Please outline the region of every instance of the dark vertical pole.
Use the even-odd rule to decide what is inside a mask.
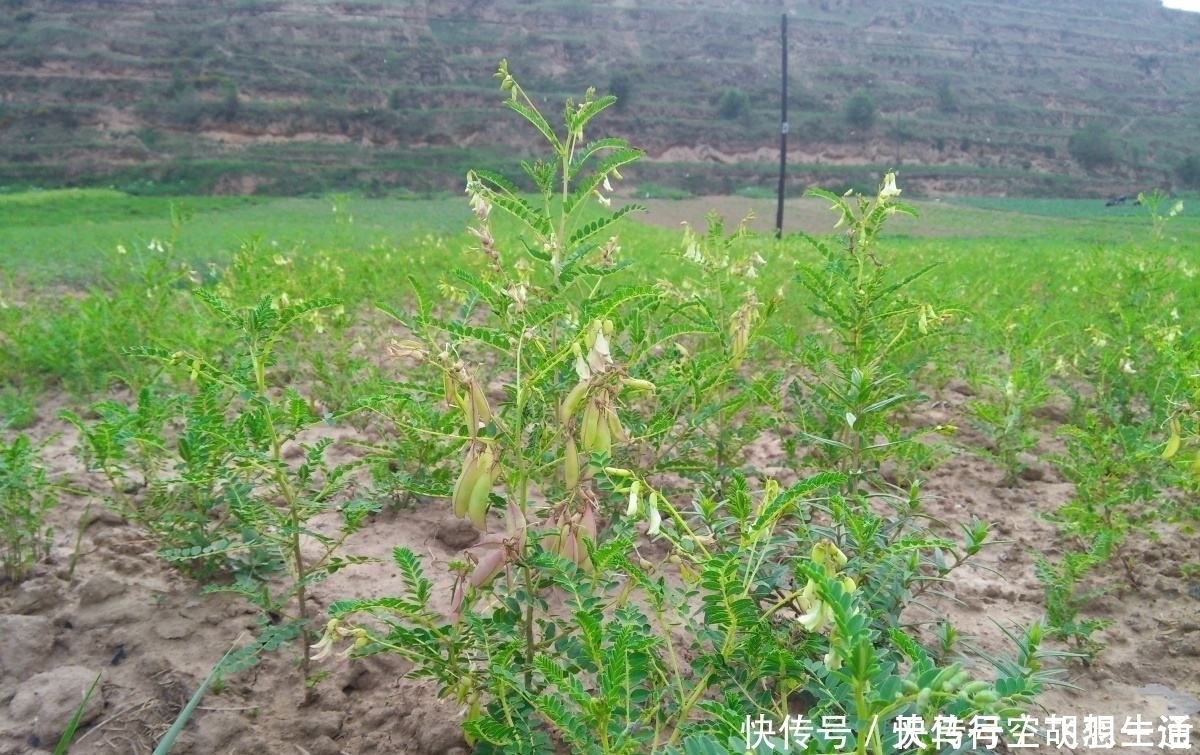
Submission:
[[[782,237],[786,174],[788,121],[788,109],[787,104],[788,86],[787,82],[788,70],[788,62],[787,57],[788,49],[787,16],[785,12],[782,16],[781,34],[782,44],[782,76],[780,164],[776,221],[776,238]]]

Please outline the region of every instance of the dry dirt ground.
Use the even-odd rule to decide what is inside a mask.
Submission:
[[[0,588],[0,755],[49,752],[84,688],[99,674],[101,680],[70,753],[149,753],[217,660],[255,627],[255,614],[238,597],[201,594],[199,586],[161,563],[144,534],[102,509],[103,481],[85,472],[75,453],[76,431],[56,418],[62,403],[48,400],[28,435],[51,441],[46,453],[54,472],[87,495],[65,495],[53,515],[55,538],[52,555],[21,586]],[[267,656],[258,668],[231,678],[207,696],[172,751],[178,755],[242,754],[319,755],[438,755],[467,752],[455,708],[438,702],[431,686],[404,679],[405,665],[384,656],[350,662],[335,656],[321,662],[330,675],[317,686],[317,701],[304,707],[293,646]],[[1140,588],[1129,589],[1116,574],[1108,583],[1118,588],[1091,603],[1087,614],[1113,620],[1097,637],[1108,645],[1092,666],[1068,665],[1065,678],[1078,689],[1053,689],[1042,698],[1040,715],[1077,716],[1114,716],[1119,744],[1123,722],[1138,716],[1157,727],[1164,715],[1188,715],[1193,724],[1200,720],[1200,587],[1186,579],[1179,566],[1196,560],[1196,539],[1167,532],[1159,543],[1137,543],[1131,552]],[[1009,654],[1013,649],[1001,630],[1026,625],[1043,614],[1043,592],[1033,572],[1033,553],[1056,553],[1055,530],[1042,517],[1068,499],[1073,490],[1048,463],[1037,462],[1018,487],[1004,487],[1000,470],[966,451],[974,439],[967,435],[956,440],[963,447],[931,474],[924,487],[929,513],[953,527],[976,516],[992,522],[998,543],[984,550],[976,566],[956,572],[947,598],[936,605],[974,645],[991,654]],[[406,546],[423,555],[441,601],[449,603],[450,581],[443,566],[461,553],[447,505],[436,502],[411,510],[380,513],[349,542],[345,552],[376,557],[380,562],[344,570],[315,588],[318,610],[334,599],[396,595],[400,582],[388,556],[395,546]],[[911,418],[920,425],[952,424],[967,428],[962,408],[970,389],[950,383]],[[778,439],[766,438],[755,448],[753,464],[791,482]],[[1045,417],[1043,455],[1053,453],[1056,416]],[[80,529],[78,565],[69,579],[67,571]],[[1153,746],[1117,748],[1123,752],[1162,752]],[[1061,749],[1042,746],[1040,751],[1091,752],[1091,748]],[[356,431],[335,428],[333,434],[349,439]],[[349,443],[338,443],[337,453],[353,454]],[[1200,749],[1200,733],[1191,734],[1192,749]]]
[[[53,438],[47,453],[55,471],[96,496],[65,496],[54,514],[56,537],[53,553],[32,578],[0,597],[0,754],[48,751],[84,687],[99,673],[102,681],[72,753],[148,753],[221,654],[254,629],[254,613],[234,597],[201,595],[197,584],[176,574],[155,557],[153,545],[136,529],[98,507],[101,481],[83,471],[74,453],[75,432],[55,419],[55,406],[47,404],[31,435]],[[453,707],[438,703],[430,687],[403,679],[404,665],[387,657],[351,662],[334,657],[322,662],[331,675],[319,685],[317,702],[303,707],[292,647],[267,656],[261,667],[230,679],[207,698],[175,747],[175,753],[441,754],[466,752]],[[1119,723],[1138,715],[1157,724],[1164,714],[1200,716],[1200,593],[1178,568],[1195,557],[1195,541],[1170,534],[1157,544],[1139,544],[1132,553],[1141,589],[1121,589],[1093,602],[1089,613],[1114,622],[1099,637],[1109,645],[1090,668],[1071,666],[1066,677],[1079,690],[1052,690],[1041,700],[1047,716],[1113,715]],[[1001,485],[1002,472],[963,450],[934,471],[925,487],[928,513],[952,526],[975,515],[993,522],[998,543],[984,550],[977,567],[957,571],[947,598],[937,605],[972,643],[992,654],[1012,651],[1000,629],[1022,626],[1041,616],[1043,595],[1032,569],[1032,553],[1056,551],[1054,529],[1041,517],[1071,496],[1071,489],[1048,464],[1036,464],[1017,488]],[[442,596],[449,597],[449,581],[441,567],[460,552],[447,534],[455,523],[443,504],[433,503],[413,510],[381,513],[349,543],[347,552],[378,557],[381,562],[345,570],[316,589],[319,607],[335,599],[397,594],[398,577],[387,559],[392,547],[407,546],[424,555]],[[966,424],[958,410],[967,397],[952,386],[913,419],[922,424]],[[789,482],[778,443],[766,438],[755,450],[755,464]],[[90,502],[73,579],[65,578],[78,526]]]

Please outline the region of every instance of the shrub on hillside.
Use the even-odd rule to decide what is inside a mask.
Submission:
[[[721,96],[718,102],[718,115],[724,120],[735,120],[749,114],[749,96],[738,88],[728,88]]]
[[[869,93],[860,90],[853,93],[846,102],[843,109],[843,118],[848,125],[856,129],[869,130],[875,123],[877,112],[874,100]]]
[[[1200,188],[1200,155],[1193,154],[1185,158],[1176,168],[1176,175],[1185,188]]]
[[[629,101],[633,91],[633,83],[632,78],[627,72],[621,71],[616,71],[610,75],[608,88],[609,94],[617,98],[614,107],[619,111],[624,111],[628,108]]]
[[[944,78],[939,81],[936,92],[938,110],[943,113],[953,113],[958,111],[958,101],[950,83],[949,78]]]
[[[1119,162],[1120,156],[1119,146],[1115,136],[1107,129],[1097,124],[1090,124],[1089,126],[1072,134],[1068,141],[1068,149],[1071,156],[1079,165],[1088,170],[1114,165]]]

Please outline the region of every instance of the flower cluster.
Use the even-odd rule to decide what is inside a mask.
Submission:
[[[832,636],[836,629],[833,625],[834,617],[831,608],[819,595],[819,587],[816,581],[810,578],[796,600],[803,612],[796,620],[807,630],[814,633],[830,633],[832,642]],[[814,544],[811,554],[812,560],[830,580],[836,580],[846,593],[852,593],[858,588],[852,576],[840,573],[848,561],[847,557],[832,541],[825,539]],[[841,657],[831,648],[824,659],[827,666],[832,670],[837,670],[841,664]]]

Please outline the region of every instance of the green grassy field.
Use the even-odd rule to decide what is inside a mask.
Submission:
[[[52,364],[33,371],[12,356],[11,336],[43,307],[62,312],[61,285],[75,292],[69,302],[120,301],[129,287],[145,284],[147,265],[166,261],[210,281],[240,250],[264,266],[280,257],[296,260],[287,268],[293,281],[314,285],[308,295],[339,295],[353,304],[373,298],[405,299],[409,276],[429,290],[466,259],[468,208],[466,199],[400,200],[338,195],[317,199],[181,197],[137,197],[106,190],[63,190],[0,195],[0,294],[9,305],[4,311],[11,342],[4,372],[9,381],[27,383],[36,373],[55,383]],[[1127,205],[1110,208],[1095,200],[957,199],[917,204],[920,218],[896,217],[886,231],[888,261],[903,271],[935,263],[934,272],[916,283],[933,295],[958,299],[956,306],[999,319],[1008,307],[1029,307],[1029,292],[1045,292],[1044,305],[1056,319],[1075,320],[1080,308],[1089,312],[1095,301],[1082,301],[1083,293],[1114,282],[1104,277],[1106,261],[1115,264],[1132,254],[1155,266],[1166,256],[1183,266],[1200,238],[1198,202],[1186,200],[1183,211],[1164,225],[1163,240],[1156,240],[1148,208]],[[706,207],[771,217],[774,203],[766,198],[729,206],[713,198],[650,202],[650,214],[636,213],[621,225],[623,247],[639,276],[652,278],[677,275],[679,238],[678,221],[685,217],[701,230]],[[821,235],[831,230],[832,219],[819,200],[790,200],[787,239],[778,243],[765,234],[749,240],[773,262],[764,271],[764,288],[790,285],[790,262],[805,260],[812,250],[797,240],[795,230]],[[305,268],[327,258],[346,271],[336,282]],[[1192,278],[1176,274],[1177,297],[1184,304],[1195,295]],[[138,339],[170,340],[172,325],[164,323],[162,330],[137,334]],[[286,279],[274,274],[242,283],[263,287]],[[93,374],[85,382],[97,386],[103,379]],[[729,215],[724,221],[731,226],[742,218]]]
[[[726,632],[722,661],[773,678],[782,668],[763,661],[760,637],[726,625],[754,620],[755,599],[767,613],[758,629],[780,643],[775,663],[805,652],[811,665],[788,671],[808,680],[836,661],[848,636],[892,660],[850,669],[887,717],[908,691],[917,712],[1026,704],[1051,681],[1027,657],[979,699],[918,693],[950,658],[917,647],[900,615],[915,591],[950,572],[945,562],[965,532],[964,561],[988,530],[963,512],[951,528],[928,516],[921,486],[951,455],[970,456],[1007,491],[1051,473],[1074,485],[1067,503],[1025,516],[1054,523],[1054,547],[1033,543],[1026,576],[1045,592],[1044,621],[1016,640],[1028,654],[1044,640],[1080,664],[1103,657],[1105,618],[1086,612],[1094,592],[1195,577],[1195,563],[1165,571],[1142,557],[1156,540],[1195,527],[1200,435],[1197,310],[1200,306],[1200,216],[1193,198],[1136,208],[1095,202],[1010,200],[920,202],[911,218],[882,190],[840,236],[827,197],[793,201],[787,235],[736,231],[738,216],[705,234],[703,203],[765,215],[769,199],[660,201],[605,228],[599,206],[576,225],[604,231],[566,260],[533,238],[539,227],[556,240],[563,228],[524,226],[497,209],[456,197],[434,200],[133,197],[110,191],[58,191],[0,195],[0,438],[61,421],[40,407],[67,406],[90,464],[106,469],[122,514],[160,540],[160,555],[203,581],[234,571],[240,580],[268,580],[229,548],[228,536],[277,541],[336,500],[320,442],[289,458],[284,441],[343,422],[385,438],[360,464],[372,470],[371,500],[453,499],[457,514],[500,507],[493,486],[543,485],[549,500],[576,500],[582,452],[616,530],[599,538],[619,549],[639,535],[617,511],[653,509],[650,528],[671,533],[671,558],[693,559],[702,582],[743,614],[706,609],[703,621]],[[818,477],[799,493],[812,508],[758,530],[750,500],[771,500],[758,466]],[[594,499],[583,495],[585,517],[566,519],[530,553],[553,550],[574,565],[590,558],[581,545]],[[765,548],[745,568],[809,562],[774,594],[742,586],[735,559]],[[241,534],[217,533],[223,498],[245,520]],[[837,687],[804,687],[832,712],[848,704]],[[283,612],[293,598],[246,592],[267,615]],[[146,501],[123,492],[134,467],[150,482]],[[543,559],[558,585],[583,585],[576,573]],[[766,621],[794,599],[799,624]],[[764,435],[779,441],[774,458],[756,449]],[[347,564],[320,560],[313,581]],[[201,516],[171,518],[199,500]],[[947,408],[948,387],[968,397]],[[301,600],[296,625],[312,631]],[[894,521],[873,513],[883,504],[895,508]],[[529,625],[510,622],[519,646]],[[803,579],[823,586],[798,598]],[[700,682],[724,688],[713,669]],[[272,490],[249,503],[234,496]]]

